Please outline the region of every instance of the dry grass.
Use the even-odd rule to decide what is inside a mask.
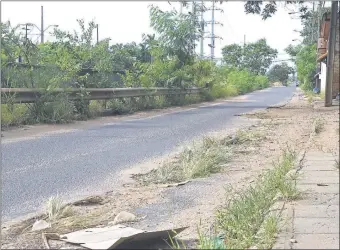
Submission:
[[[314,120],[313,127],[313,132],[316,134],[318,134],[322,132],[324,128],[324,123],[322,119],[321,118],[317,118]]]
[[[73,215],[74,211],[71,206],[65,205],[62,200],[59,196],[53,196],[49,198],[46,204],[46,207],[45,212],[50,222],[54,222],[58,219],[68,217],[72,215]]]
[[[148,184],[152,183],[156,184],[163,183],[175,183],[197,178],[206,177],[214,173],[221,171],[222,165],[227,163],[233,155],[233,147],[239,145],[243,145],[246,143],[258,143],[263,138],[261,134],[250,130],[245,131],[239,130],[235,135],[222,137],[204,137],[199,141],[194,141],[191,145],[187,147],[173,160],[165,163],[159,168],[153,170],[146,174],[135,175],[134,178],[144,184]]]

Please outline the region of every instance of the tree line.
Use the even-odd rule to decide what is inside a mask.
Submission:
[[[213,61],[200,58],[195,54],[195,47],[200,37],[200,23],[196,16],[189,14],[182,14],[175,11],[162,11],[158,6],[150,6],[150,22],[155,34],[143,34],[141,43],[111,44],[109,38],[96,42],[93,37],[96,26],[93,21],[87,23],[82,19],[77,20],[79,28],[72,32],[66,31],[56,28],[53,33],[54,41],[41,44],[35,44],[18,33],[19,26],[13,28],[9,22],[1,23],[2,38],[1,59],[3,87],[43,88],[49,90],[59,87],[87,88],[122,87],[175,87],[184,88],[194,86],[208,88],[203,98],[205,100],[241,94],[268,86],[269,82],[266,72],[277,55],[277,51],[269,46],[264,39],[248,44],[243,49],[235,45],[230,45],[223,48],[222,52],[224,59],[223,65],[218,65]],[[122,107],[126,107],[127,100],[114,100],[108,103],[82,101],[78,103],[65,100],[65,96],[60,96],[58,100],[54,100],[49,102],[41,101],[31,105],[20,106],[20,116],[25,118],[14,120],[17,105],[9,105],[2,107],[9,125],[28,122],[66,122],[77,118],[85,119],[93,115],[100,108],[109,106],[117,113],[122,113]],[[113,80],[112,74],[120,74],[120,80]],[[174,101],[167,100],[168,104],[179,104],[178,100]],[[17,63],[18,58],[22,58],[22,64]],[[154,106],[154,104],[143,105],[139,106]],[[67,109],[67,116],[62,114]],[[90,110],[95,106],[95,111]]]

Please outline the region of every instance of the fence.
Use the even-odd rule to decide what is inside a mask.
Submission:
[[[53,96],[63,93],[67,94],[70,100],[77,100],[81,99],[94,100],[106,100],[120,98],[147,97],[145,96],[159,96],[182,95],[199,94],[204,89],[200,88],[189,88],[185,89],[175,88],[98,88],[76,89],[54,89],[48,91],[44,89],[13,88],[1,88],[1,103],[7,103],[7,100],[10,99],[12,103],[33,103],[46,94]]]

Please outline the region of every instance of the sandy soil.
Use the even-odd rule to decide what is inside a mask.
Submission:
[[[148,171],[159,166],[164,159],[153,159],[120,174],[125,183],[119,191],[102,196],[101,202],[90,206],[75,207],[76,214],[68,218],[61,219],[51,228],[46,232],[64,233],[89,227],[100,227],[105,226],[121,211],[128,211],[136,214],[139,220],[135,222],[126,224],[134,227],[147,230],[168,229],[172,227],[189,226],[179,237],[184,240],[189,240],[189,247],[197,237],[197,226],[205,233],[209,229],[215,217],[216,209],[225,203],[226,186],[232,186],[233,190],[237,191],[250,185],[263,169],[271,167],[273,162],[281,155],[283,149],[288,146],[298,152],[304,148],[313,127],[314,120],[319,117],[325,120],[324,130],[316,136],[314,146],[336,154],[339,150],[339,111],[338,107],[325,109],[317,103],[310,104],[299,91],[286,106],[278,108],[272,108],[240,117],[235,122],[235,130],[248,128],[252,131],[261,133],[264,137],[258,142],[236,149],[231,161],[227,164],[222,172],[206,178],[196,179],[182,186],[174,187],[146,186],[139,186],[128,176],[138,173]],[[36,218],[13,225],[2,225],[2,248],[44,248],[40,232],[30,232],[30,227]],[[57,241],[50,242],[52,248],[59,248],[65,245]],[[216,131],[217,136],[220,133],[228,133],[225,131]]]

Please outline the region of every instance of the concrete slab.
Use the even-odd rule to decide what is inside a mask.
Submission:
[[[326,156],[314,156],[316,155],[313,156],[305,157],[305,161],[309,161],[322,162],[333,161],[337,158],[336,157],[332,155]]]
[[[300,178],[299,179],[299,183],[302,184],[315,184],[319,183],[332,184],[339,184],[339,178],[338,176],[328,177],[326,176],[325,178],[322,174],[322,176],[309,177],[304,176]]]
[[[303,200],[299,200],[298,203],[298,204],[303,205],[339,205],[339,193],[332,194],[322,193],[306,193],[308,194],[303,194]]]
[[[336,170],[335,165],[336,162],[333,160],[334,161],[321,162],[317,162],[313,161],[313,162],[310,161],[306,161],[303,165],[302,170],[305,171],[334,171]]]
[[[326,153],[318,151],[310,151],[305,154],[305,159],[312,160],[316,159],[318,160],[322,160],[324,158],[333,158],[334,160],[334,154],[330,153]]]
[[[297,204],[294,208],[294,213],[296,218],[312,217],[315,218],[335,218],[339,219],[339,205],[303,205]]]
[[[332,161],[321,162],[311,161],[307,161],[304,163],[303,164],[302,170],[307,171],[333,171],[337,170],[335,167],[335,162],[334,160]]]
[[[294,232],[298,234],[339,234],[339,220],[336,218],[295,218],[294,221]]]
[[[334,194],[339,193],[339,184],[324,183],[320,183],[320,184],[329,185],[327,186],[319,186],[316,184],[302,184],[298,183],[297,186],[298,190],[299,190],[304,193],[327,193]]]
[[[337,234],[297,234],[295,238],[297,241],[297,243],[294,243],[292,248],[295,249],[339,249],[339,235]]]
[[[339,173],[339,171],[337,170],[322,171],[322,172],[316,170],[312,170],[304,169],[299,171],[299,175],[302,177],[309,178],[313,179],[312,178],[323,176],[321,177],[335,177],[340,178]]]

